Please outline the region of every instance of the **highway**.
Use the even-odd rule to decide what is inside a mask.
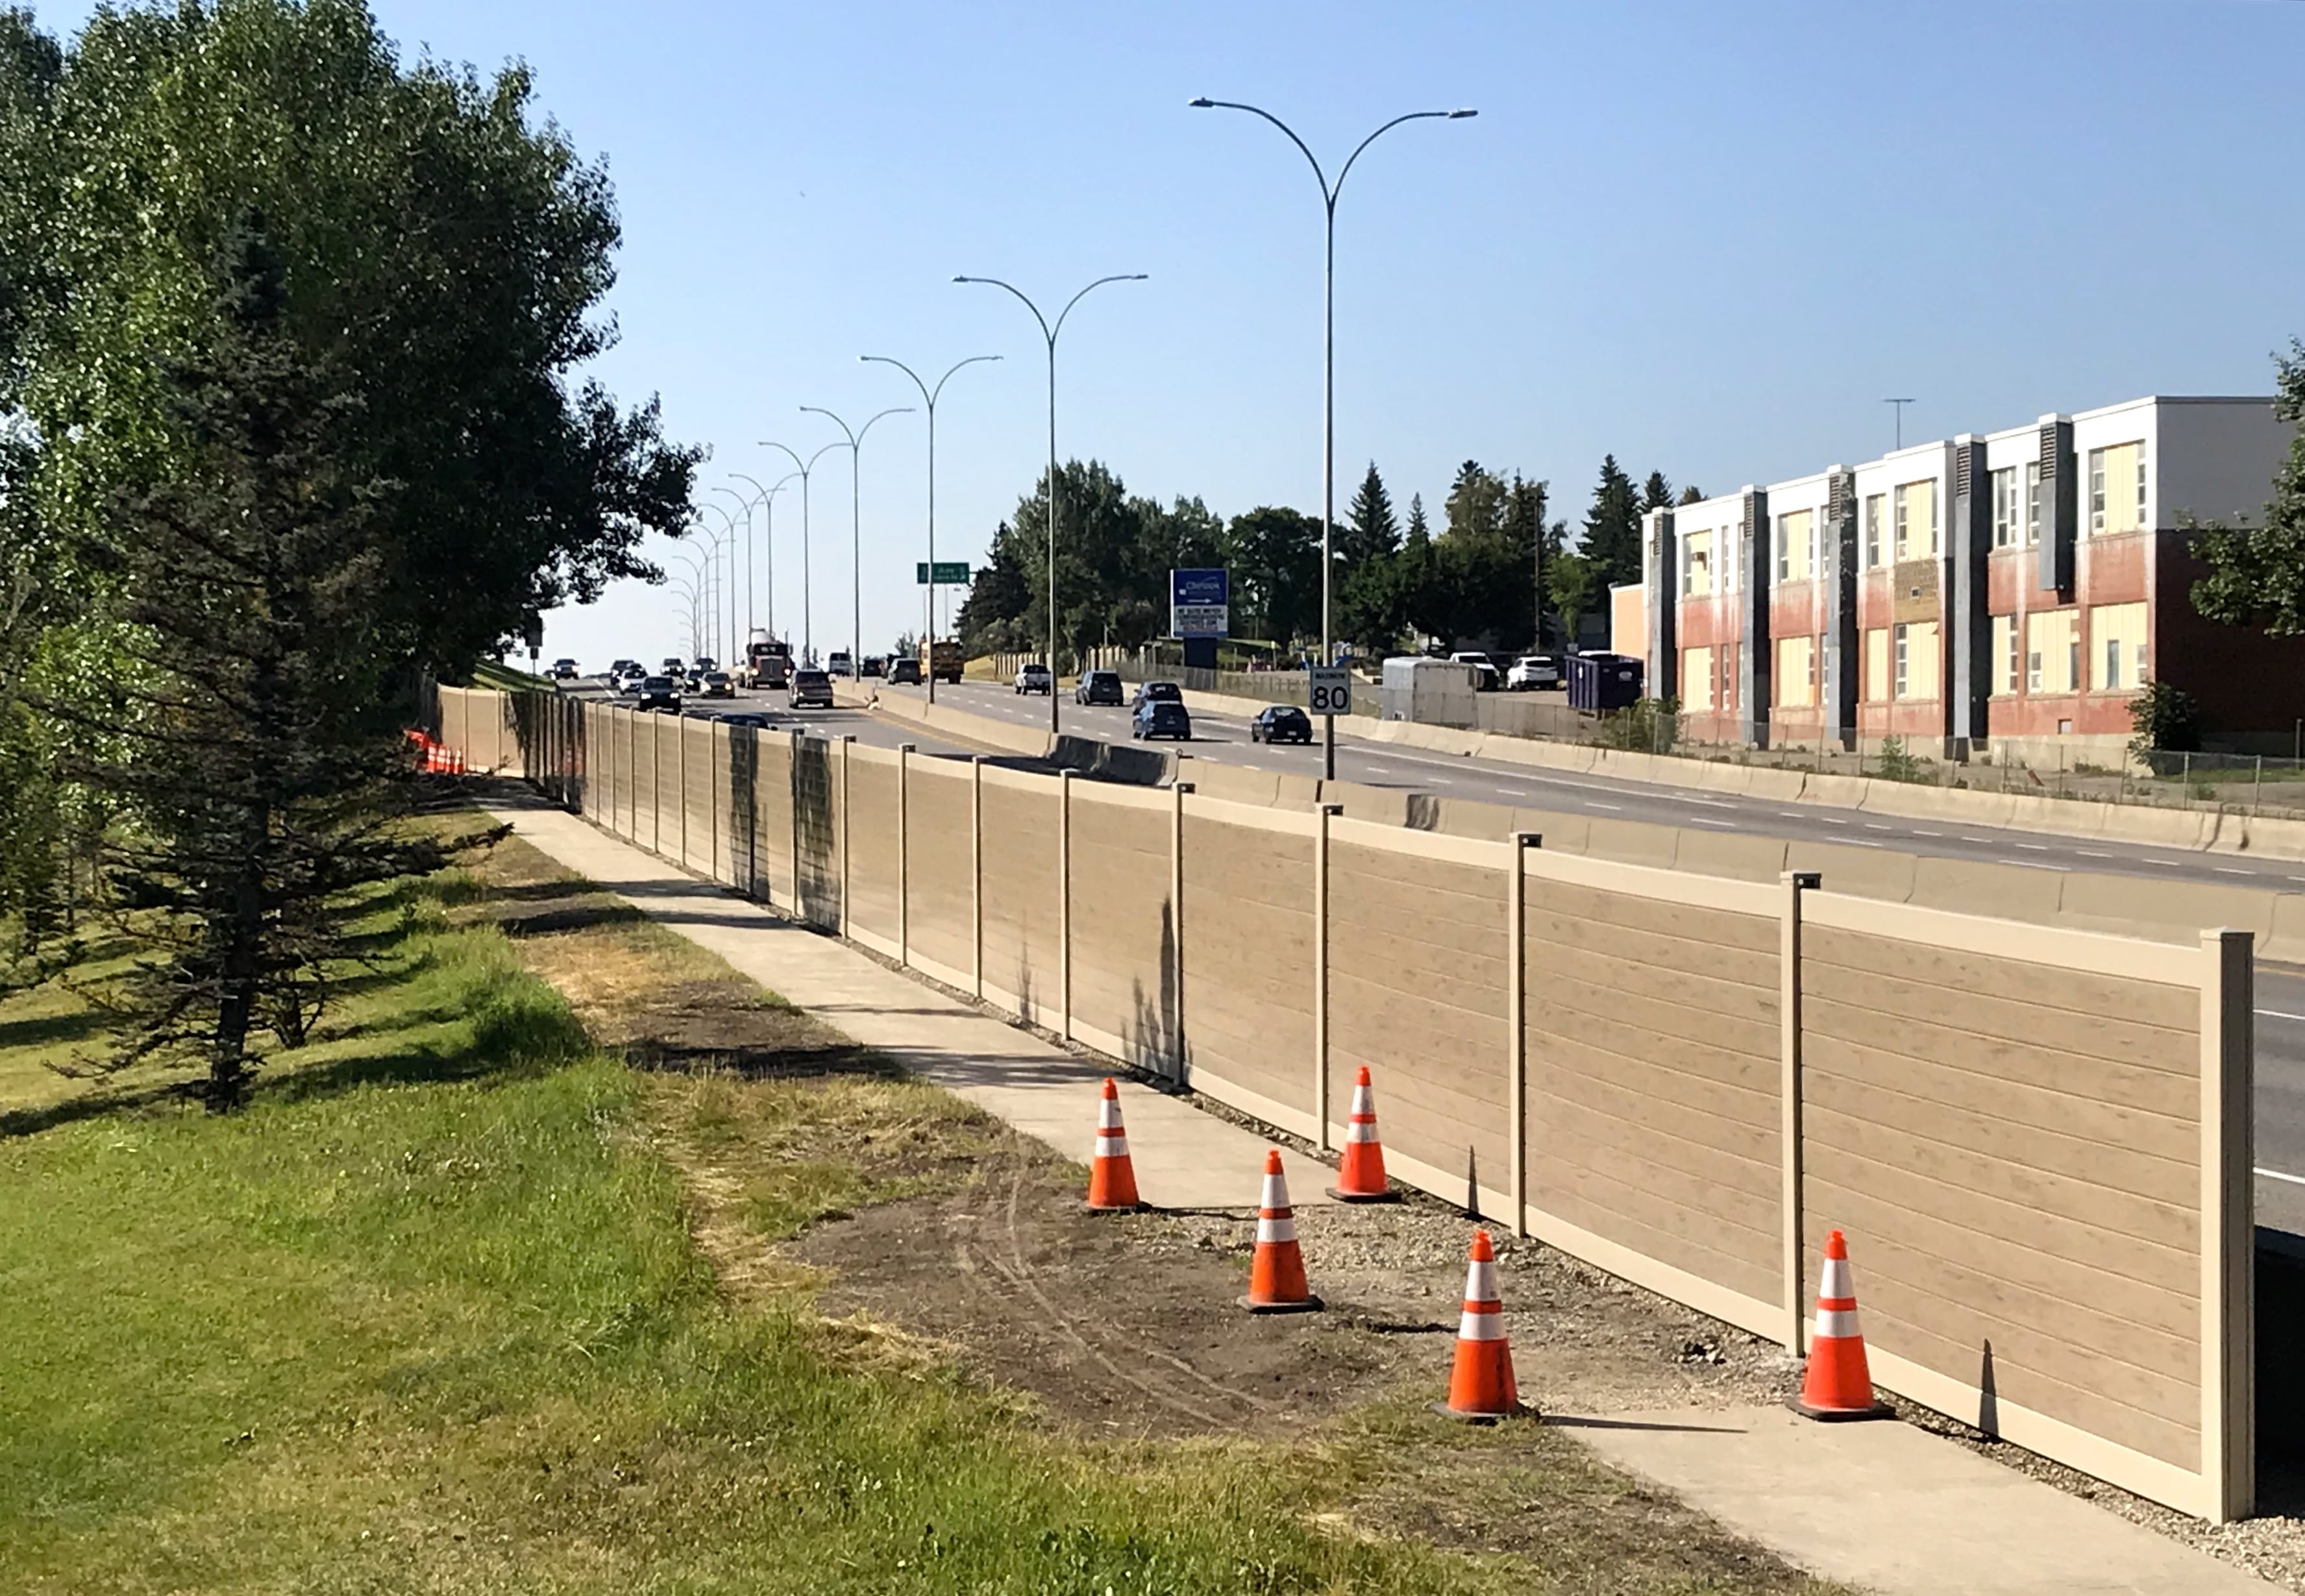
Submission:
[[[1867,846],[2037,870],[2092,871],[2278,890],[2305,889],[2305,866],[1949,823],[1914,821],[1619,780],[1428,752],[1343,734],[1338,748],[1338,774],[1346,780],[1505,804],[1577,810],[1622,819]],[[2256,1165],[2259,1223],[2305,1235],[2305,972],[2259,962],[2257,977]],[[925,753],[956,756],[989,751],[856,709],[787,711],[781,693],[741,693],[736,700],[696,700],[693,714],[767,713],[776,726],[890,748],[908,743]],[[1254,745],[1244,717],[1195,713],[1189,755],[1313,777],[1321,772],[1320,747]],[[939,702],[1016,724],[1045,728],[1050,707],[1042,698],[1017,696],[1008,688],[974,682],[939,687]],[[1076,705],[1067,696],[1059,708],[1066,729],[1118,743],[1130,741],[1126,710]],[[883,696],[922,694],[923,690],[873,683]],[[602,684],[590,678],[573,690],[584,696],[604,696]]]

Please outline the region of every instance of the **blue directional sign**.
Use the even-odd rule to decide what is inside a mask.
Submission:
[[[1224,569],[1171,569],[1171,635],[1179,638],[1221,638],[1229,634],[1229,572]]]

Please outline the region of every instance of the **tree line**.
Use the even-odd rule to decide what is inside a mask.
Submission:
[[[159,955],[118,994],[130,1035],[112,1065],[166,1053],[206,1061],[213,1102],[238,1101],[265,1047],[302,1041],[356,949],[345,928],[366,891],[440,854],[406,819],[413,779],[403,737],[425,675],[456,680],[557,605],[595,598],[611,580],[659,575],[638,553],[642,536],[686,525],[697,451],[665,440],[654,402],[627,409],[578,371],[615,341],[600,309],[620,232],[609,183],[537,108],[524,67],[488,77],[425,61],[405,65],[360,0],[226,0],[104,8],[68,43],[43,33],[27,9],[0,9],[0,981],[34,978],[69,955],[80,916],[100,913]]]
[[[1362,653],[1385,653],[1433,642],[1507,649],[1575,639],[1582,618],[1603,612],[1610,586],[1639,580],[1643,514],[1704,497],[1694,486],[1677,493],[1661,471],[1637,483],[1608,455],[1573,542],[1566,519],[1551,519],[1549,483],[1465,461],[1453,476],[1437,533],[1417,493],[1402,516],[1377,465],[1372,461],[1331,538],[1334,634]],[[1232,635],[1289,649],[1321,636],[1321,520],[1290,507],[1262,505],[1224,520],[1195,496],[1163,503],[1132,494],[1103,462],[1067,463],[1058,472],[1057,603],[1060,645],[1074,656],[1101,644],[1135,648],[1167,633],[1170,568],[1225,566],[1232,576]],[[998,531],[956,624],[971,653],[1042,650],[1048,632],[1047,473]]]

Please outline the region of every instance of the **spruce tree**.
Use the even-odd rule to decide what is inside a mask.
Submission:
[[[1638,581],[1642,568],[1640,493],[1612,454],[1605,457],[1585,522],[1579,552],[1595,564],[1601,589]]]
[[[1374,461],[1371,460],[1362,483],[1348,507],[1339,549],[1341,563],[1348,571],[1368,561],[1390,556],[1399,548],[1400,533],[1391,498]]]
[[[1644,513],[1671,507],[1674,502],[1674,490],[1662,471],[1653,471],[1646,478],[1642,489],[1641,508]]]

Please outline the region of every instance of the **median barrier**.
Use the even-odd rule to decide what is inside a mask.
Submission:
[[[1591,818],[1584,814],[1515,807],[1511,811],[1511,831],[1537,834],[1544,847],[1563,853],[1582,853],[1589,852]]]
[[[1781,839],[1761,836],[1684,828],[1676,830],[1672,863],[1677,869],[1740,880],[1776,882],[1785,868],[1786,843]]]
[[[1909,903],[1917,906],[2027,922],[2038,926],[2053,925],[2059,916],[2065,877],[2062,872],[1955,859],[1919,856],[1914,861],[1914,883]]]
[[[2263,856],[2292,861],[2305,861],[2305,820],[2277,817],[2260,817],[2242,819],[2227,825],[2210,845],[2216,852],[2255,852]]]
[[[1678,833],[1674,828],[1597,817],[1588,822],[1586,853],[1592,857],[1670,870],[1678,850]]]
[[[2060,921],[2089,930],[2107,930],[2154,939],[2190,940],[2196,933],[2186,927],[2222,926],[2251,932],[2261,947],[2273,934],[2278,895],[2212,883],[2072,873],[2064,879],[2059,913]]]
[[[2181,848],[2190,851],[2209,851],[2216,848],[2220,836],[2229,831],[2238,836],[2242,828],[2241,819],[2216,812],[2105,805],[2097,836],[2122,842]],[[2035,798],[2025,802],[2046,806],[2057,801]]]
[[[1819,873],[1826,888],[1834,892],[1897,903],[1911,901],[1915,888],[1918,856],[1890,850],[1867,848],[1797,838],[1785,844],[1784,869]]]
[[[2305,966],[2305,893],[2288,892],[2274,896],[2271,933],[2258,949],[2260,958]]]

